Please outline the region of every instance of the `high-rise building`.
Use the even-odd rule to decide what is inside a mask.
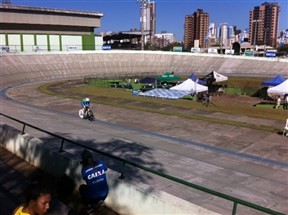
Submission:
[[[228,32],[229,28],[227,23],[221,23],[220,26],[220,33],[219,42],[220,46],[227,46],[229,45],[228,36]]]
[[[209,31],[210,31],[208,35],[207,34],[206,42],[208,39],[208,44],[209,48],[211,46],[215,46],[217,42],[216,40],[217,38],[217,26],[216,28],[215,23],[210,23],[209,26]]]
[[[249,41],[251,45],[268,45],[276,48],[277,34],[279,20],[280,6],[278,3],[270,3],[266,2],[259,6],[254,7],[254,9],[250,11],[249,30]]]
[[[155,2],[153,2],[147,1],[149,2],[144,4],[143,12],[144,22],[143,21],[144,27],[143,25],[144,30],[146,33],[149,32],[149,36],[150,38],[154,36],[156,33],[156,6]]]
[[[210,38],[216,38],[216,35],[217,29],[215,25],[215,23],[210,23],[209,25],[209,29],[211,29],[211,33]]]
[[[209,27],[209,17],[208,13],[206,13],[201,9],[196,9],[198,10],[192,14],[194,15],[189,15],[185,16],[184,35],[184,47],[185,49],[189,49],[194,46],[194,41],[197,40],[199,41],[199,46],[202,47],[207,47],[208,43],[205,39],[207,35]]]
[[[231,38],[235,36],[234,27],[235,26],[229,26],[228,29],[228,38]]]

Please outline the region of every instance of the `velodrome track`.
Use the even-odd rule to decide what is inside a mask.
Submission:
[[[7,90],[8,99],[4,94],[5,90],[2,90],[1,103],[1,112],[40,127],[101,149],[186,180],[272,209],[287,213],[288,186],[287,181],[287,140],[277,134],[227,126],[219,128],[208,123],[179,119],[172,119],[154,114],[140,113],[144,119],[139,124],[139,112],[122,110],[97,105],[97,120],[91,123],[78,119],[77,112],[79,105],[79,101],[66,100],[59,103],[57,99],[39,94],[35,89],[38,84],[30,84],[25,86],[15,87]],[[2,89],[10,86],[41,81],[76,78],[92,74],[107,76],[111,73],[134,74],[141,72],[145,73],[151,71],[160,73],[173,70],[177,73],[188,74],[192,71],[209,71],[214,70],[225,73],[240,73],[245,75],[243,67],[248,75],[248,70],[257,75],[271,75],[280,74],[287,75],[287,61],[269,61],[234,60],[229,58],[195,57],[169,54],[165,55],[146,53],[107,53],[84,53],[13,55],[1,55],[1,73]],[[232,206],[228,203],[197,191],[180,187],[170,182],[142,172],[130,169],[131,175],[126,176],[133,184],[137,181],[152,185],[153,189],[159,189],[223,214],[229,214]],[[46,138],[50,141],[52,147],[56,147],[56,141],[32,130],[26,131],[37,137]],[[77,150],[69,147],[66,153],[75,154],[77,160]],[[18,125],[1,117],[1,123],[8,123],[17,127]],[[117,168],[117,164],[109,160],[109,166]],[[275,124],[280,122],[266,121],[261,123]],[[243,208],[242,214],[247,213]]]
[[[94,75],[110,77],[116,75],[127,74],[131,75],[136,74],[147,73],[162,74],[168,71],[174,71],[176,75],[185,74],[189,75],[193,72],[201,73],[204,75],[214,70],[220,73],[246,75],[259,75],[261,76],[278,74],[287,76],[288,64],[288,59],[275,59],[255,58],[238,56],[220,56],[200,54],[147,51],[148,52],[126,51],[114,51],[104,52],[106,51],[90,52],[86,52],[50,53],[13,54],[9,53],[0,55],[1,65],[1,88],[20,83],[49,80],[64,78],[82,77],[86,75]]]

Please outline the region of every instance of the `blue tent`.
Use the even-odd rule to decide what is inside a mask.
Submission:
[[[280,84],[286,80],[286,79],[279,75],[278,75],[273,78],[273,79],[265,81],[264,83],[263,81],[261,85],[264,86],[276,86]]]
[[[150,77],[146,77],[146,78],[140,80],[140,84],[141,83],[147,84],[154,83],[157,81],[155,78]]]
[[[205,85],[207,85],[206,81],[196,78],[198,77],[193,73],[192,73],[189,78],[193,81],[201,85],[207,86]]]

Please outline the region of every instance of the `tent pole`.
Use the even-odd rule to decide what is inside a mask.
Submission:
[[[195,87],[194,100],[195,102],[197,99],[197,84],[198,83],[194,82],[195,83]],[[197,82],[197,79],[196,80]]]

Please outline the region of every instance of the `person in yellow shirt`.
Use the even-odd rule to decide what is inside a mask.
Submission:
[[[22,204],[15,209],[12,215],[45,215],[50,207],[51,197],[51,192],[48,187],[38,182],[34,183],[30,184],[27,188],[24,193],[25,200],[24,204]]]

